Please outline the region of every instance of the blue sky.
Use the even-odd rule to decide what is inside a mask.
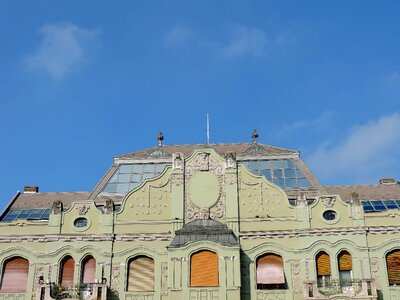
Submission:
[[[399,19],[400,1],[112,1],[13,1],[0,1],[0,162],[2,177],[0,184],[0,200],[3,205],[25,185],[39,185],[41,191],[91,191],[112,162],[112,157],[156,145],[156,133],[163,130],[166,144],[206,142],[206,114],[210,113],[211,129],[211,142],[249,142],[253,127],[259,131],[261,143],[300,150],[305,161],[324,185],[375,183],[382,177],[400,178],[400,23]]]

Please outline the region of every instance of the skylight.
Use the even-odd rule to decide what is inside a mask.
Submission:
[[[2,222],[11,222],[15,220],[21,219],[26,220],[48,220],[51,209],[11,209],[5,216],[1,221]]]
[[[267,151],[262,147],[260,146],[253,146],[251,147],[245,152],[250,153],[256,154],[259,153],[263,153]]]
[[[164,169],[167,164],[165,163],[138,163],[134,164],[124,164],[120,165],[118,169],[107,183],[102,191],[108,193],[127,194],[131,190],[135,188],[140,185],[140,183],[149,178],[153,178],[159,175]]]
[[[308,189],[314,187],[311,183],[301,170],[298,167],[293,159],[285,159],[281,160],[257,160],[245,161],[241,162],[250,172],[256,175],[263,175],[267,180],[276,184],[284,189]]]
[[[365,212],[375,212],[384,211],[392,209],[400,209],[400,200],[370,200],[372,201],[363,200],[362,203],[364,211]]]

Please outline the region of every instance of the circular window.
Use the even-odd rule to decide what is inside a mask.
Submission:
[[[75,227],[78,228],[84,228],[88,226],[88,220],[85,218],[82,217],[80,218],[75,219],[74,224]]]
[[[334,211],[332,210],[328,210],[323,213],[323,218],[328,221],[332,221],[336,219],[337,217],[337,213]]]

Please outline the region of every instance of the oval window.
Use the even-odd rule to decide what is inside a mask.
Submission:
[[[75,219],[74,224],[75,227],[78,228],[82,228],[87,227],[88,223],[88,220],[85,218],[81,218],[83,217]]]
[[[331,221],[336,219],[337,215],[335,211],[331,210],[328,210],[323,213],[323,218],[328,221]]]

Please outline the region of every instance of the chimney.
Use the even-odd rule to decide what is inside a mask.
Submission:
[[[24,193],[38,193],[39,191],[39,187],[37,186],[24,186]]]
[[[387,184],[385,185],[393,184],[397,184],[398,182],[393,178],[383,178],[379,180],[379,184]]]

